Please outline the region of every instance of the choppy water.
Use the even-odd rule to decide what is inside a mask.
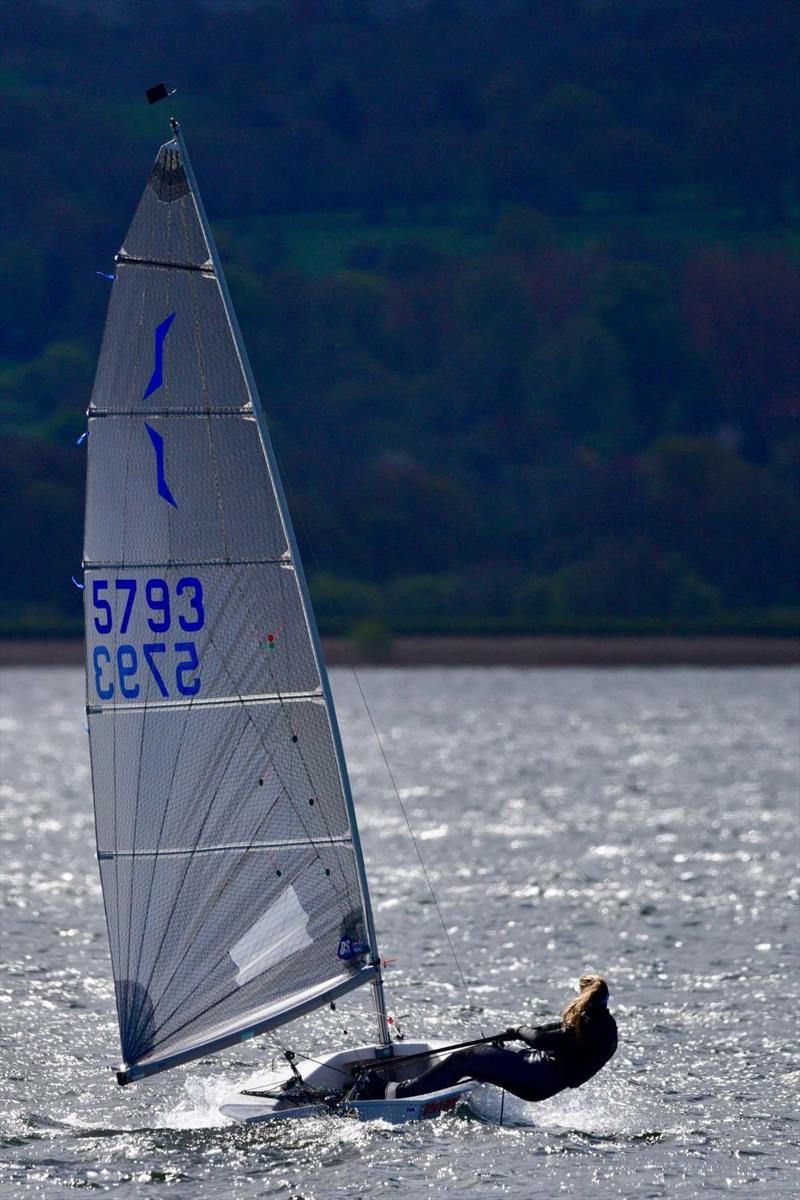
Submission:
[[[362,679],[485,1029],[551,1016],[571,996],[570,985],[586,966],[608,974],[622,1045],[611,1065],[588,1085],[535,1107],[507,1099],[503,1127],[465,1113],[399,1129],[337,1118],[245,1128],[223,1123],[215,1099],[273,1055],[265,1041],[120,1091],[108,1070],[118,1049],[94,843],[80,671],[39,669],[6,672],[3,711],[3,866],[6,904],[2,1006],[5,1051],[0,1110],[3,1196],[64,1196],[75,1187],[111,1191],[121,1196],[351,1198],[396,1194],[406,1197],[679,1197],[731,1192],[751,1198],[794,1196],[798,1185],[797,1063],[792,1060],[797,992],[798,674],[787,670],[364,670]],[[465,1037],[477,1033],[360,702],[351,675],[336,672],[334,682],[355,787],[378,920],[394,1006],[413,1035]],[[324,1012],[294,1026],[286,1041],[312,1054],[342,1044],[337,1015]],[[367,1035],[366,997],[344,1000],[339,1013],[359,1041]],[[497,1094],[487,1090],[477,1101],[482,1117],[497,1116]]]

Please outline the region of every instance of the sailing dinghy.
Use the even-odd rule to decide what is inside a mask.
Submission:
[[[455,1105],[469,1083],[411,1100],[348,1101],[354,1068],[379,1063],[388,1080],[412,1077],[426,1064],[401,1060],[433,1048],[426,1043],[392,1042],[387,1021],[380,960],[349,780],[315,619],[260,401],[180,128],[171,121],[173,136],[159,152],[120,252],[89,412],[84,567],[88,713],[98,858],[110,946],[123,1060],[116,1077],[122,1085],[171,1069],[284,1025],[366,984],[371,987],[377,1027],[375,1044],[328,1055],[298,1082],[299,1071],[274,1074],[222,1104],[223,1114],[247,1122],[320,1113],[332,1105],[393,1122],[432,1116]]]

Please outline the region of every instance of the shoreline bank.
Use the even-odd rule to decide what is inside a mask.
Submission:
[[[368,652],[347,638],[322,638],[328,666],[373,665],[404,667],[447,666],[564,666],[599,666],[610,667],[637,666],[784,666],[800,664],[800,638],[776,637],[642,636],[598,637],[545,635],[496,637],[454,636],[421,636],[397,637],[384,652]],[[80,640],[41,640],[0,641],[0,667],[31,666],[78,666],[84,663],[84,643]]]

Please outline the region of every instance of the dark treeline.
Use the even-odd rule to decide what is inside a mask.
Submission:
[[[162,77],[180,86],[180,105],[209,211],[213,214],[325,623],[330,606],[347,628],[375,629],[788,628],[797,618],[800,588],[793,563],[800,537],[800,267],[796,252],[798,95],[788,48],[800,32],[797,8],[780,0],[550,0],[392,4],[329,0],[210,6],[197,2],[54,6],[31,1],[4,9],[2,239],[3,544],[0,625],[5,632],[79,627],[79,595],[68,582],[80,561],[84,459],[78,447],[108,293],[96,270],[109,270],[170,112],[145,105],[142,88]]]

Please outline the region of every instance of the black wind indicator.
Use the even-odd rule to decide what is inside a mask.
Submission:
[[[145,90],[145,94],[149,104],[154,104],[175,94],[177,89],[169,90],[164,82],[161,82]]]

